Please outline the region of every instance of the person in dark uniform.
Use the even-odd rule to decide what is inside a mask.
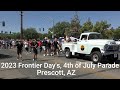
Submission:
[[[38,44],[36,40],[34,39],[32,43],[33,53],[34,53],[33,57],[33,61],[37,60],[37,56],[38,52],[37,50]]]
[[[59,44],[57,38],[55,38],[53,43],[54,49],[54,54],[57,54],[58,56],[59,46],[58,48]]]
[[[17,59],[18,61],[20,57],[22,61],[22,55],[23,43],[22,41],[17,41],[16,45],[17,47]]]
[[[47,56],[49,56],[51,52],[51,43],[49,38],[47,41],[46,47],[47,51]]]

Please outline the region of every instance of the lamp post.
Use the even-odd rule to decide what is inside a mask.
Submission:
[[[20,39],[23,39],[23,12],[22,10],[20,15],[21,17],[21,30]]]

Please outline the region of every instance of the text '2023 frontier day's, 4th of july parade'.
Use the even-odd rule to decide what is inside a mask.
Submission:
[[[54,64],[50,63],[43,63],[39,64],[36,62],[29,64],[31,63],[27,64],[29,63],[23,63],[21,62],[17,63],[13,62],[12,64],[12,62],[8,63],[7,62],[4,62],[0,63],[0,68],[5,69],[3,68],[10,69],[14,68],[23,69],[37,69],[36,71],[36,75],[60,75],[64,76],[69,75],[76,75],[76,70],[79,69],[83,68],[86,69],[84,68],[88,69],[103,68],[118,68],[120,67],[119,64],[114,63],[112,64],[108,64],[110,63],[106,64],[99,63],[97,64],[93,64],[92,62],[90,63],[81,62],[71,63],[72,62],[62,64],[58,63],[52,63]],[[67,71],[66,73],[63,71]]]

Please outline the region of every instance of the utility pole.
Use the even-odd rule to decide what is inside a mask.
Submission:
[[[21,14],[21,32],[20,39],[23,39],[23,12],[22,10],[20,16]]]
[[[55,35],[54,26],[54,18],[53,21],[53,32],[52,37],[53,39]]]

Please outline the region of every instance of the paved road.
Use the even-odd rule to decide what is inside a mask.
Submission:
[[[3,79],[120,79],[120,71],[119,67],[116,66],[116,68],[104,68],[104,65],[103,68],[99,67],[95,63],[95,65],[91,63],[92,62],[88,60],[78,59],[77,58],[67,59],[63,56],[49,56],[43,57],[43,56],[39,54],[38,56],[38,60],[36,62],[32,61],[32,54],[27,54],[27,56],[25,52],[23,52],[23,61],[19,60],[16,60],[16,49],[6,50],[2,49],[4,50],[0,50],[0,78]],[[32,65],[31,64],[35,65],[39,65],[39,68],[33,68],[35,67],[29,68],[26,66],[30,65]],[[116,65],[120,65],[118,59],[118,64]],[[88,65],[86,69],[85,65]],[[53,75],[49,75],[52,73]],[[16,66],[16,67],[13,66],[17,65]],[[23,66],[23,67],[21,66],[22,64]],[[55,73],[57,75],[54,75]]]

